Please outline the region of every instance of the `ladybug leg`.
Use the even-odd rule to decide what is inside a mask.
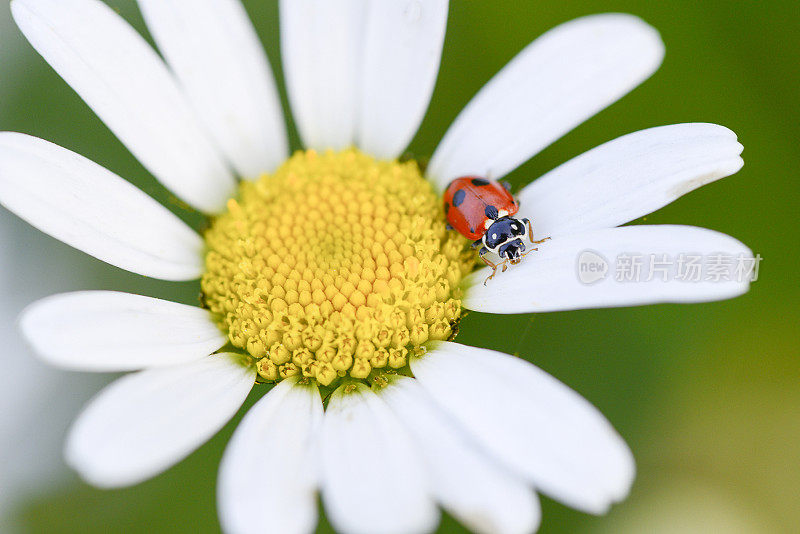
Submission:
[[[479,252],[480,258],[485,264],[493,269],[492,274],[483,282],[485,286],[489,280],[493,278],[497,271],[498,265],[494,263],[485,257],[485,254],[489,252],[487,248],[483,247]]]
[[[499,182],[506,190],[510,192],[511,190],[511,186],[510,182],[504,180]]]
[[[550,239],[550,236],[537,241],[534,241],[534,237],[533,232],[532,225],[529,219],[523,217],[522,222],[528,225],[528,233],[529,239],[532,244],[540,244]],[[537,250],[536,248],[532,250]]]
[[[492,274],[485,279],[484,285],[495,276],[497,269],[502,266],[502,272],[505,272],[507,268],[507,259],[500,263],[495,263],[486,258],[484,255],[490,251],[484,246],[480,251],[480,257],[484,262],[485,264],[493,269]]]
[[[533,236],[534,238],[533,232],[532,225],[529,219],[523,217],[522,222],[526,224],[528,228],[528,232],[529,242],[530,240],[533,244]]]
[[[482,245],[483,242],[482,239],[476,239],[471,245],[472,248],[474,249]]]
[[[448,223],[446,223],[446,229],[449,230],[454,230],[454,227]]]

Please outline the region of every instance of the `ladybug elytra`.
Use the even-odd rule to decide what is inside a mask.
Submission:
[[[548,239],[533,241],[532,226],[528,218],[519,219],[512,217],[519,211],[519,203],[510,193],[508,184],[476,176],[465,176],[454,179],[448,186],[443,197],[446,216],[449,226],[473,241],[473,248],[481,246],[479,253],[481,259],[494,270],[484,283],[494,277],[499,266],[504,273],[509,263],[516,266],[526,254],[539,249],[534,248],[526,252],[526,247],[523,241],[527,232],[529,241],[533,244],[538,244]],[[496,254],[502,261],[498,263],[493,262],[485,256],[490,252]]]

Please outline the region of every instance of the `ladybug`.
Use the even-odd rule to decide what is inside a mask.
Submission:
[[[493,271],[483,284],[495,276],[498,267],[502,267],[502,273],[506,270],[509,263],[516,266],[526,254],[539,249],[533,248],[527,252],[523,239],[527,233],[529,241],[533,244],[541,243],[549,238],[534,242],[531,221],[526,218],[519,219],[512,217],[519,211],[519,202],[510,194],[510,184],[476,176],[464,176],[455,179],[448,186],[444,194],[444,207],[449,229],[454,229],[466,237],[474,241],[473,248],[480,246],[479,256]],[[503,260],[496,264],[484,256],[491,251]]]

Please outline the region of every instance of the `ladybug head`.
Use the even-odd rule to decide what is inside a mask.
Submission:
[[[521,240],[516,238],[526,235],[525,225],[519,220],[509,216],[505,216],[496,219],[487,229],[483,237],[484,245],[490,250],[504,258],[500,251],[504,245],[510,244],[510,242],[517,241],[521,244]],[[524,250],[524,244],[521,249]]]
[[[515,265],[520,262],[521,259],[526,247],[521,239],[517,238],[509,241],[501,246],[497,254],[503,259],[508,259],[511,264]]]

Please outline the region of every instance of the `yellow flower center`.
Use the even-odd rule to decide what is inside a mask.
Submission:
[[[413,162],[377,161],[355,149],[319,154],[312,150],[296,153],[273,174],[240,185],[239,198],[228,201],[228,211],[215,219],[206,234],[206,271],[201,280],[203,300],[233,344],[253,358],[261,378],[272,382],[300,374],[325,386],[344,376],[365,380],[406,366],[409,354],[421,352],[424,343],[453,337],[461,314],[461,279],[474,268],[475,256],[466,239],[446,229],[441,200]]]

